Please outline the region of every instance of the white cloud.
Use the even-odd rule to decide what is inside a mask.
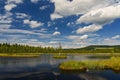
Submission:
[[[66,47],[71,48],[78,48],[89,45],[92,40],[90,39],[88,35],[84,34],[85,35],[71,35],[67,37],[65,37],[69,40],[72,40],[64,43],[66,44],[64,44],[65,46],[63,47],[68,48]]]
[[[95,32],[103,28],[102,27],[101,25],[91,24],[93,25],[85,26],[82,28],[77,29],[76,32],[78,34],[82,34],[86,33]]]
[[[10,11],[14,8],[17,7],[17,4],[23,3],[23,0],[7,0],[6,5],[5,4],[4,8],[6,11]]]
[[[11,17],[13,14],[9,12],[4,13],[6,14],[0,14],[0,29],[5,29],[10,28],[11,24],[13,21],[13,19]]]
[[[118,39],[120,39],[120,35],[115,35],[115,36],[108,38],[106,38],[100,41],[101,43],[99,44],[110,45],[119,45],[120,44],[120,40]]]
[[[14,29],[0,29],[0,33],[17,33],[30,34],[37,34],[31,31],[26,30]],[[40,34],[39,33],[39,35],[40,35]]]
[[[6,18],[8,19],[3,20],[5,19],[0,20],[0,24],[5,24],[12,23],[12,22],[11,18]]]
[[[94,10],[91,11],[87,13],[80,17],[77,21],[77,23],[91,23],[104,24],[110,22],[115,19],[118,18],[120,18],[120,4],[116,4],[118,5],[113,5],[106,7]],[[111,13],[114,12],[115,12],[115,14]]]
[[[47,29],[45,28],[41,28],[43,29],[39,30],[40,32],[45,33],[47,32]]]
[[[37,21],[31,20],[31,21],[27,19],[23,20],[24,25],[25,24],[29,24],[31,28],[35,28],[39,27],[43,25],[43,23]]]
[[[40,22],[34,21],[30,21],[30,25],[33,29],[34,28],[44,25]]]
[[[67,37],[69,38],[67,39],[74,39],[79,38],[79,36],[71,35]]]
[[[111,38],[113,39],[120,39],[120,35],[116,35]]]
[[[53,2],[55,6],[55,10],[54,13],[51,14],[51,20],[56,20],[54,19],[62,18],[67,16],[76,15],[81,15],[79,19],[77,21],[78,24],[85,23],[92,23],[92,25],[86,26],[83,28],[78,29],[76,32],[78,34],[82,34],[88,32],[94,32],[99,30],[103,28],[102,26],[106,24],[111,23],[114,19],[119,18],[120,18],[120,0],[75,0],[69,1],[71,0],[51,0],[51,2]],[[72,24],[68,23],[67,26],[71,25]],[[115,14],[111,13],[113,12],[117,12]]]
[[[41,5],[40,10],[44,10],[50,6],[46,5],[44,6],[42,6]]]
[[[107,38],[109,39],[104,39],[101,43],[101,44],[106,45],[119,45],[120,44],[120,40],[112,39],[111,39]]]
[[[31,36],[31,35],[36,35],[38,38],[41,38],[41,39],[48,39],[48,38],[51,38],[53,36],[53,34],[45,33],[43,31],[41,32],[41,30],[39,32],[38,31],[34,31],[34,30],[30,31],[29,30],[22,30],[22,29],[7,29],[7,28],[0,28],[0,34],[3,34],[6,35],[6,32],[7,34],[23,34],[27,36],[29,35]],[[26,34],[27,34],[27,35]]]
[[[5,5],[4,9],[5,7],[5,10],[10,11],[14,8],[18,6],[15,4],[11,4],[13,3]]]
[[[8,13],[1,15],[0,13],[0,24],[8,24],[12,23],[13,19],[11,18],[12,14],[13,13]]]
[[[68,21],[67,26],[74,26],[76,24],[73,22],[69,22]]]
[[[29,20],[28,19],[24,19],[26,20],[23,20],[24,24],[29,24]]]
[[[77,36],[75,35],[71,35],[67,37],[68,39],[77,40],[83,40],[88,38],[88,35]]]
[[[23,0],[7,0],[6,4],[7,2],[7,4],[14,3],[18,4],[23,3]]]
[[[0,37],[0,41],[0,42],[5,43],[6,42],[12,44],[16,44],[14,43],[26,45],[37,46],[43,45],[43,42],[38,41],[37,39],[31,38],[29,37],[31,36],[27,36],[22,34],[17,34],[15,35],[11,34],[7,34],[3,36],[5,37],[1,39]],[[0,35],[1,38],[2,35]]]
[[[56,31],[52,34],[55,36],[57,36],[61,34],[60,32]]]
[[[7,24],[0,24],[0,29],[7,29],[11,27],[11,25]]]
[[[58,44],[60,42],[56,41],[51,41],[48,43],[53,44]]]
[[[91,10],[98,9],[102,7],[108,6],[109,5],[113,3],[114,3],[115,0],[71,0],[73,1],[65,0],[51,0],[51,3],[52,1],[55,5],[55,12],[53,13],[58,14],[59,14],[63,16],[68,16],[72,15],[83,14]]]
[[[36,3],[40,0],[31,0],[32,3]]]
[[[84,35],[79,38],[81,39],[87,39],[88,37],[88,35]]]
[[[31,17],[24,13],[14,13],[16,14],[16,18],[21,18],[21,19],[25,18],[29,18]]]
[[[59,18],[63,18],[64,17],[58,14],[54,13],[55,14],[51,14],[51,20],[54,20]]]

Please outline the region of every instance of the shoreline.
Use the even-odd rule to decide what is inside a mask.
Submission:
[[[40,55],[40,53],[0,53],[0,57],[7,57],[20,58],[26,58],[39,57]]]
[[[89,61],[88,60],[80,61],[67,61],[60,64],[59,68],[64,71],[68,71],[81,70],[79,71],[85,70],[83,71],[92,70],[102,70],[109,69],[117,71],[120,71],[120,62],[119,64],[120,60],[120,57],[111,57],[110,59],[104,60]]]

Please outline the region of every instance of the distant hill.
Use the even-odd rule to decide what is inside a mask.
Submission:
[[[120,45],[110,45],[112,46],[108,45],[92,45],[82,48],[70,49],[66,49],[66,51],[74,53],[120,53]]]
[[[98,49],[114,49],[112,48],[116,49],[120,49],[120,45],[90,45],[92,46],[88,46],[83,48],[78,48],[80,49],[91,50],[95,49],[93,50]]]
[[[97,53],[120,53],[120,45],[93,45],[83,48],[82,49],[82,50],[86,50],[90,51],[94,53],[96,52]]]

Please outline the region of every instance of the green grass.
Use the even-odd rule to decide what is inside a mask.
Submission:
[[[69,61],[61,63],[59,67],[61,70],[88,70],[86,69],[91,70],[98,70],[111,69],[116,71],[120,71],[120,57],[113,57],[107,60],[103,60],[89,61]]]
[[[16,57],[20,58],[24,57],[28,58],[35,57],[39,57],[41,55],[38,53],[11,53],[13,54],[9,53],[0,53],[0,57]]]
[[[53,58],[58,59],[66,59],[67,57],[67,55],[65,54],[54,54]]]

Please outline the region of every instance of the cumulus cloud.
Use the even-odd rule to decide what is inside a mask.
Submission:
[[[37,21],[25,19],[24,21],[23,19],[23,21],[24,24],[28,24],[31,28],[35,28],[39,27],[43,25],[43,23]]]
[[[72,15],[83,14],[91,10],[98,9],[102,7],[105,7],[113,3],[114,3],[115,0],[71,0],[73,1],[65,0],[51,0],[55,5],[55,9],[54,13],[58,14],[58,13],[63,16],[68,16]]]
[[[60,32],[56,31],[53,33],[53,36],[57,36],[61,34]]]
[[[10,11],[18,5],[14,4],[8,4],[7,5],[6,4],[4,8],[6,9],[4,10]]]
[[[10,11],[14,8],[17,7],[17,4],[23,3],[23,0],[7,0],[6,5],[5,4],[4,8],[6,11]]]
[[[88,37],[88,35],[84,35],[79,38],[81,39],[87,39]]]
[[[73,48],[78,48],[89,45],[89,43],[93,40],[89,39],[89,35],[85,34],[83,35],[70,35],[67,37],[66,37],[68,40],[72,40],[70,42],[66,42],[64,47]],[[68,43],[69,43],[69,44],[68,45]]]
[[[120,6],[118,3],[117,5],[113,5],[106,7],[94,10],[91,11],[87,13],[80,17],[77,21],[77,23],[91,23],[104,24],[110,22],[115,19],[118,18],[120,18]],[[115,12],[115,14],[111,13],[114,12]]]
[[[31,17],[24,13],[14,13],[16,14],[16,18],[21,18],[21,19],[25,18],[29,18]]]
[[[16,4],[23,3],[23,0],[7,0],[6,4],[7,2],[7,4],[14,3]]]
[[[111,38],[113,39],[120,39],[120,35],[116,35]]]
[[[88,35],[76,36],[78,35],[71,35],[67,37],[69,38],[67,39],[77,40],[75,39],[79,40],[83,40],[88,38]]]
[[[40,0],[31,0],[32,3],[36,3]]]
[[[11,24],[13,21],[12,17],[11,19],[12,13],[8,12],[4,13],[6,14],[0,14],[0,29],[3,29],[10,28]]]
[[[97,31],[103,28],[102,27],[101,25],[91,24],[93,25],[85,26],[82,28],[77,29],[76,32],[77,34],[81,34],[93,32]]]
[[[52,14],[51,15],[51,20],[54,20],[59,18],[63,18],[64,17],[58,14],[54,13]]]

